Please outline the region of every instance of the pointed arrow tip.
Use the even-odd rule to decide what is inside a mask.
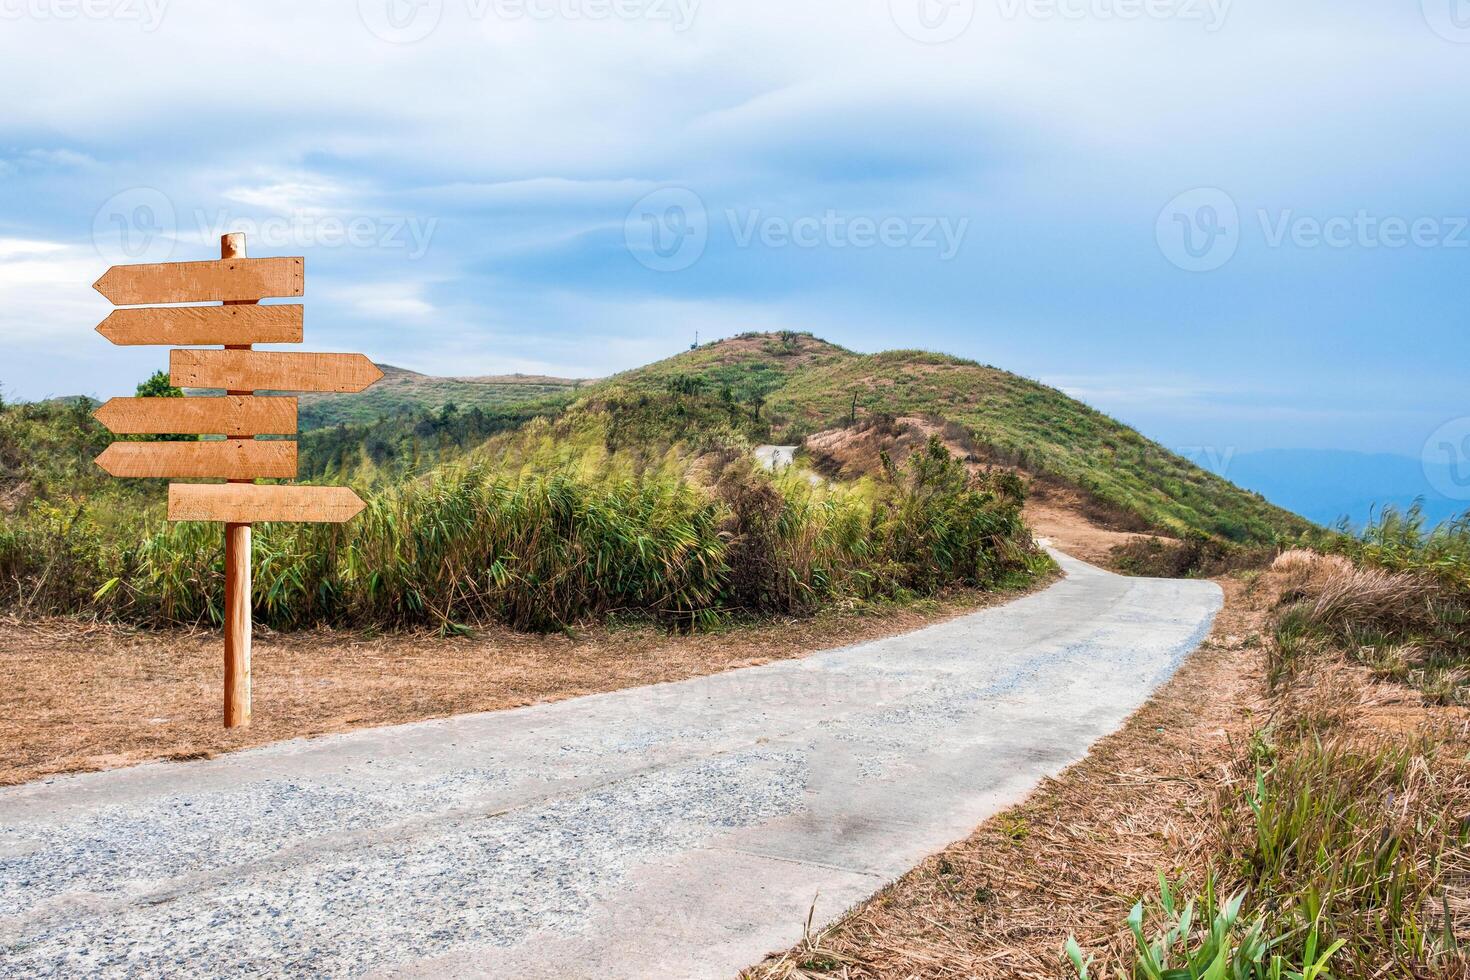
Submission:
[[[113,453],[116,443],[107,446],[98,456],[94,458],[94,463],[110,475],[116,475],[109,465],[111,461],[110,457]]]

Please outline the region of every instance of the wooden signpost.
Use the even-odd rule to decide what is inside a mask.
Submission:
[[[169,485],[168,520],[225,523],[224,723],[227,728],[249,725],[251,714],[251,524],[266,521],[346,522],[362,510],[364,504],[350,488],[254,484],[257,478],[294,478],[298,471],[296,441],[255,439],[257,435],[285,435],[297,432],[297,400],[293,397],[256,395],[256,390],[358,392],[381,378],[381,372],[363,355],[253,351],[251,344],[301,342],[304,336],[301,305],[256,305],[262,298],[302,296],[305,288],[303,257],[247,259],[243,234],[223,235],[220,261],[112,266],[93,286],[115,305],[130,307],[113,311],[96,330],[117,345],[220,344],[225,350],[171,349],[169,378],[176,387],[226,389],[224,396],[172,398],[112,398],[94,414],[110,431],[121,434],[195,434],[224,436],[222,440],[191,442],[114,442],[96,460],[103,469],[118,477],[223,478],[227,483]],[[140,304],[217,303],[224,305],[159,307]]]

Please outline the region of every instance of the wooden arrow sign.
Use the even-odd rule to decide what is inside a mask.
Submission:
[[[343,354],[189,349],[170,350],[170,373],[172,385],[183,388],[218,388],[237,390],[356,392],[364,389],[382,377],[382,372],[362,354]]]
[[[97,464],[113,476],[148,478],[188,477],[193,478],[221,477],[230,479],[291,478],[297,475],[297,447],[294,441],[223,440],[208,442],[120,442],[112,444],[96,458]]]
[[[148,308],[132,308],[115,310],[96,327],[100,334],[116,345],[185,345],[206,344],[239,345],[262,343],[300,343],[303,338],[303,308],[299,304],[262,306],[256,305]]]
[[[169,488],[168,517],[169,521],[219,521],[237,523],[277,521],[340,523],[350,520],[364,508],[365,504],[351,489],[345,487],[232,484],[171,484]]]
[[[113,344],[223,345],[223,351],[190,348],[170,350],[170,378],[178,388],[225,389],[224,397],[114,398],[95,412],[97,419],[117,433],[189,433],[225,436],[223,440],[184,442],[115,442],[96,458],[100,466],[117,477],[225,477],[227,484],[170,484],[168,520],[224,522],[223,717],[227,729],[251,723],[252,523],[268,521],[347,522],[366,505],[347,487],[256,486],[253,479],[295,477],[298,447],[294,441],[253,439],[254,435],[295,433],[299,421],[295,397],[257,397],[256,391],[358,392],[382,377],[382,372],[361,354],[282,353],[250,350],[253,344],[301,342],[304,316],[301,305],[257,305],[263,299],[304,294],[304,259],[299,257],[247,259],[243,233],[222,235],[219,261],[113,266],[93,286],[117,307],[96,329]],[[159,306],[198,303],[224,303],[220,306]]]
[[[94,417],[111,431],[120,434],[215,434],[237,436],[296,433],[298,424],[297,398],[291,397],[225,396],[211,397],[165,398],[161,397],[113,398],[94,411]]]
[[[153,303],[184,303],[218,301],[252,301],[267,297],[292,297],[304,295],[304,257],[277,257],[257,259],[233,258],[211,261],[112,266],[93,286],[115,305],[124,306]]]

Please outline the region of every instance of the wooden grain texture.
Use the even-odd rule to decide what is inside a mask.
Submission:
[[[170,484],[167,516],[170,521],[219,521],[245,523],[268,521],[286,521],[342,523],[357,515],[366,505],[351,489],[345,487],[227,484]]]
[[[251,526],[247,523],[227,523],[225,529],[225,600],[223,613],[224,650],[223,705],[223,725],[228,728],[249,726],[252,713],[251,649],[252,639],[252,613]]]
[[[153,308],[145,307],[114,310],[97,327],[97,332],[116,345],[186,345],[276,343],[299,343],[303,340],[304,308],[298,304],[275,305],[174,307]]]
[[[210,261],[112,266],[93,286],[115,305],[126,306],[142,304],[256,300],[268,297],[292,297],[304,295],[304,257],[272,257],[256,259],[233,258]]]
[[[243,479],[296,477],[297,471],[297,447],[294,441],[223,440],[206,442],[115,442],[96,458],[96,463],[113,476],[143,478],[218,478]]]
[[[252,714],[251,663],[253,592],[251,541],[251,525],[247,523],[225,523],[226,596],[223,622],[224,648],[223,720],[226,728],[249,726]],[[246,240],[244,233],[229,233],[221,236],[221,260],[247,258]],[[242,306],[253,306],[258,300],[227,300],[222,308],[234,311]],[[231,390],[226,396],[249,396],[252,392]],[[249,349],[249,343],[229,345],[233,349]],[[244,437],[232,434],[230,440]],[[230,480],[234,484],[247,481]]]
[[[382,377],[382,373],[365,355],[353,354],[228,350],[177,349],[170,351],[170,382],[177,387],[219,388],[239,390],[353,392],[361,391]]]
[[[296,397],[231,396],[220,397],[195,397],[173,398],[147,397],[114,397],[93,412],[95,418],[112,432],[120,434],[217,434],[235,436],[251,436],[265,434],[294,434],[298,427],[298,407]]]

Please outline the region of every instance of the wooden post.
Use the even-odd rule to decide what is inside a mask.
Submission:
[[[223,724],[228,728],[249,726],[251,719],[252,571],[251,566],[251,524],[230,522],[225,524],[225,556],[226,590],[224,614],[224,653]],[[221,259],[246,258],[246,245],[244,233],[230,233],[221,237]],[[254,395],[253,390],[228,390],[228,395]],[[255,301],[225,301],[224,305],[248,305]],[[226,349],[250,349],[250,345],[224,345]],[[231,480],[230,482],[254,483],[252,480]],[[231,439],[252,437],[230,435]]]

